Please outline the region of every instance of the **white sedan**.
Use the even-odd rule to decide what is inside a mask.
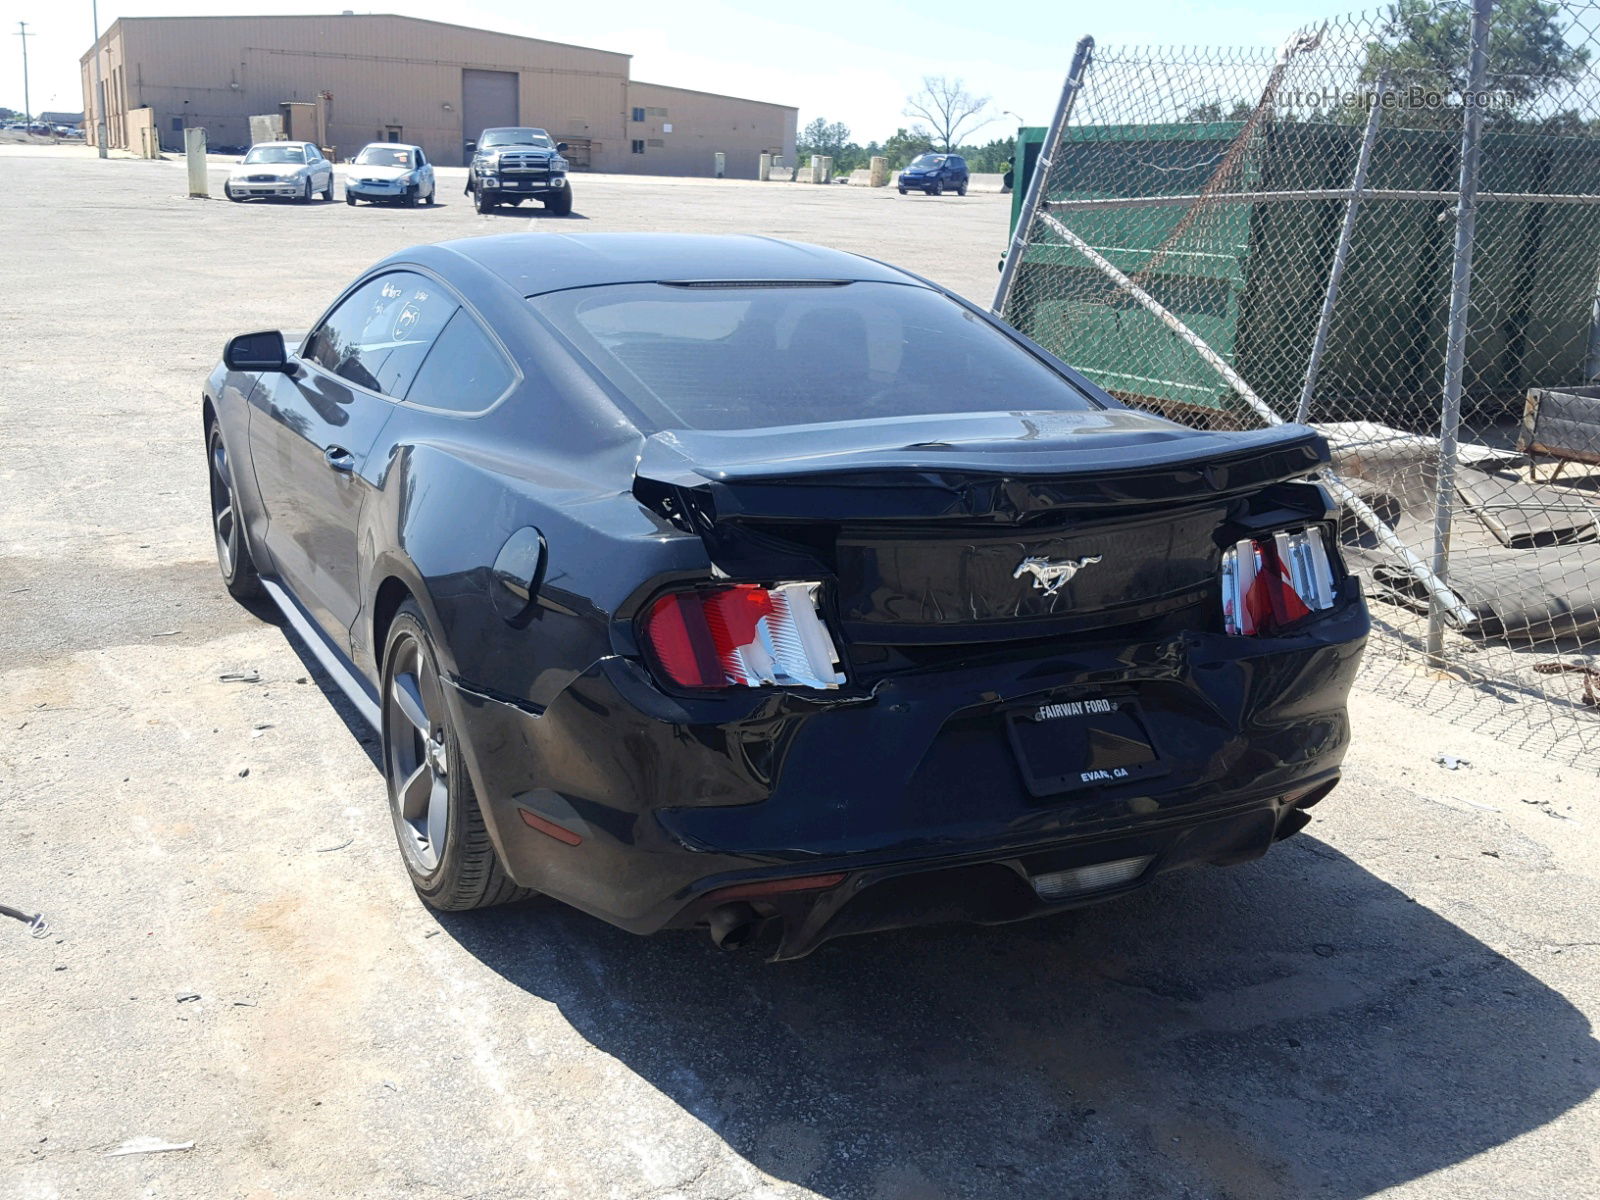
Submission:
[[[345,200],[352,207],[358,200],[398,202],[412,207],[418,203],[433,204],[436,190],[434,171],[421,147],[388,142],[378,142],[365,146],[349,165],[346,176]]]
[[[234,167],[224,185],[224,196],[236,202],[255,197],[280,197],[308,203],[316,193],[331,201],[334,197],[334,166],[314,144],[306,142],[275,141],[256,143]]]

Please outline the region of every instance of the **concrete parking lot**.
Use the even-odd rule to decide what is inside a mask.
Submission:
[[[844,940],[784,967],[716,951],[697,933],[638,939],[548,902],[443,918],[418,903],[399,864],[372,741],[292,635],[230,601],[217,582],[208,527],[198,405],[201,382],[231,332],[305,326],[356,271],[404,244],[509,230],[622,229],[742,231],[812,240],[896,261],[986,302],[1005,235],[1008,197],[922,198],[848,187],[580,177],[574,218],[475,215],[446,171],[436,211],[188,200],[179,162],[98,161],[82,149],[0,149],[0,319],[7,333],[0,379],[0,902],[46,914],[48,938],[0,917],[0,1197],[800,1197],[924,1200],[949,1197],[1576,1197],[1600,1195],[1600,932],[1600,812],[1595,779],[1362,692],[1347,777],[1304,833],[1252,865],[1167,878],[1133,900],[1003,929],[941,928]],[[141,1137],[189,1149],[111,1155]]]

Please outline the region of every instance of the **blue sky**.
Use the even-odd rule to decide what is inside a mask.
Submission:
[[[395,12],[631,53],[635,78],[797,105],[803,123],[818,115],[847,123],[860,142],[889,135],[908,120],[900,112],[924,73],[963,77],[971,90],[1039,125],[1047,122],[1076,40],[1087,32],[1103,44],[1279,44],[1288,33],[1314,16],[1331,15],[1345,6],[1308,0],[1183,5],[1155,0],[1128,0],[1102,5],[1068,5],[1031,0],[989,5],[966,0],[810,0],[783,6],[751,0],[664,3],[660,0],[603,0],[599,3],[527,5],[526,0],[461,0],[448,6],[403,0],[371,9],[346,0],[356,11]],[[34,111],[80,109],[77,60],[93,39],[89,0],[59,0],[49,3],[9,3],[5,33],[14,34],[16,19],[29,20],[31,94]],[[313,12],[318,7],[303,0],[160,0],[152,3],[101,1],[102,29],[118,16]],[[22,106],[19,39],[9,35],[0,51],[0,105]],[[979,136],[1002,136],[1014,122],[1006,117]],[[323,11],[340,12],[347,6],[336,0]]]

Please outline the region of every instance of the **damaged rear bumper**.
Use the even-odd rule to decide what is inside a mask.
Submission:
[[[1332,789],[1349,737],[1345,704],[1368,629],[1365,608],[1353,591],[1348,601],[1291,637],[1252,639],[1186,631],[1147,642],[985,654],[973,665],[896,674],[866,692],[814,697],[779,691],[713,699],[666,696],[632,660],[611,657],[596,664],[541,711],[458,683],[448,693],[492,837],[512,878],[634,932],[706,923],[725,905],[743,905],[777,937],[776,958],[796,958],[842,935],[940,921],[1009,922],[1119,895],[1184,866],[1249,860],[1305,824],[1304,810]],[[1020,708],[1111,694],[1135,696],[1164,763],[1159,774],[1043,795],[1031,792],[1006,729],[1006,717]],[[1122,862],[1121,875],[1079,869]]]

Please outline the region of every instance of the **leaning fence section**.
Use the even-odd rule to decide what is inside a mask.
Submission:
[[[1244,428],[1299,418],[1320,427],[1334,451],[1327,483],[1341,501],[1344,556],[1365,576],[1377,626],[1368,672],[1374,683],[1578,761],[1600,754],[1600,4],[1560,0],[1400,1],[1381,11],[1315,21],[1272,48],[1234,50],[1080,47],[1007,259],[997,306],[1007,318],[1123,400],[1207,428]]]

